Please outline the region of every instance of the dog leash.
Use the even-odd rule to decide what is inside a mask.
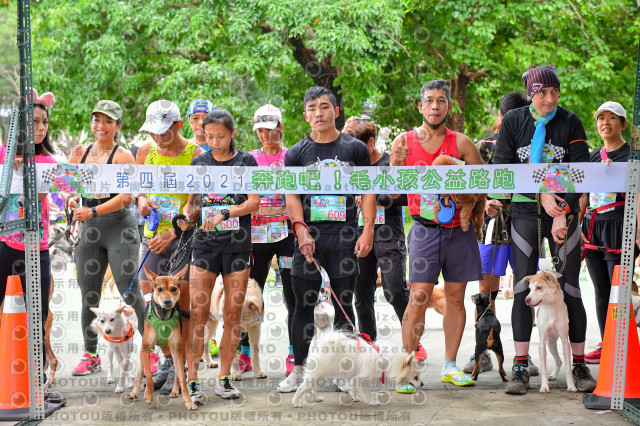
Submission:
[[[319,273],[320,273],[323,285],[327,288],[333,297],[343,313],[345,317],[349,323],[356,332],[357,350],[359,352],[360,338],[369,344],[373,348],[374,348],[381,358],[382,355],[378,346],[374,344],[369,335],[361,332],[351,320],[347,314],[332,288],[330,284],[330,280],[328,275],[324,269],[319,264],[315,258],[313,261]],[[385,384],[385,372],[383,368],[382,375],[382,384]]]
[[[505,228],[505,221],[503,215],[502,216],[503,210],[501,206],[498,211],[497,219],[500,219],[500,223],[497,227],[494,223],[493,237],[493,241],[491,241],[493,244],[492,263],[489,284],[489,303],[487,307],[481,316],[476,319],[476,325],[481,318],[484,317],[487,312],[492,311],[491,306],[491,291],[492,283],[494,276],[495,259],[498,246],[503,246],[502,241],[507,241],[507,232]],[[498,240],[498,232],[500,228],[501,230],[502,240]]]
[[[156,237],[159,224],[159,219],[156,210],[152,207],[149,216],[144,216],[147,227],[147,229],[153,232],[152,239]],[[146,254],[139,266],[139,267],[128,288],[122,296],[122,302],[126,298],[145,263],[151,251],[152,250],[148,249]]]
[[[188,246],[193,239],[196,234],[199,230],[199,227],[192,227],[192,233],[190,237],[183,244],[183,240],[185,233],[177,224],[178,220],[183,220],[188,221],[185,215],[181,214],[175,216],[172,220],[172,224],[175,231],[180,233],[180,238],[178,242],[178,246],[172,255],[169,260],[168,275],[171,275],[184,260],[189,253],[187,249]],[[177,261],[179,253],[182,256]]]

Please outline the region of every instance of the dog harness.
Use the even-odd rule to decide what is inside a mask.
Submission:
[[[379,355],[382,356],[380,352],[380,348],[372,341],[369,335],[363,332],[355,335],[357,342],[357,352],[359,352],[360,346],[360,339],[364,340],[367,343],[373,348],[374,348]],[[385,383],[385,372],[383,368],[381,379],[383,386]]]
[[[103,338],[107,341],[113,343],[121,343],[132,339],[134,335],[135,329],[130,321],[127,320],[128,329],[125,335],[116,338],[110,337],[103,333]]]
[[[152,307],[150,306],[147,314],[147,318],[152,326],[156,332],[158,338],[157,343],[158,346],[166,346],[168,342],[168,339],[171,333],[176,326],[179,320],[180,313],[178,309],[174,309],[173,315],[167,320],[162,320],[157,317]]]

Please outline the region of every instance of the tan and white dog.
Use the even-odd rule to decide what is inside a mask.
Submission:
[[[261,288],[254,279],[249,279],[240,319],[242,331],[248,333],[249,341],[252,355],[251,359],[252,369],[254,371],[256,378],[263,379],[267,377],[266,373],[261,369],[259,356],[260,334],[260,330],[263,320],[263,296]],[[218,365],[211,358],[208,348],[208,343],[215,335],[217,327],[220,321],[223,321],[224,297],[224,285],[221,277],[218,277],[212,291],[209,318],[206,324],[203,357],[208,367],[212,368]],[[243,380],[238,361],[237,354],[231,365],[231,380]]]
[[[562,363],[557,346],[557,340],[561,339],[567,371],[567,390],[571,392],[577,392],[571,369],[571,350],[568,337],[569,329],[569,322],[567,306],[564,301],[564,295],[557,278],[562,275],[554,271],[542,271],[536,274],[525,277],[522,282],[529,285],[530,294],[524,299],[526,304],[537,309],[537,324],[540,336],[539,351],[541,375],[540,393],[549,393],[549,381],[556,379]],[[547,352],[547,345],[555,361],[555,367],[551,374],[547,375],[547,366],[546,362]]]

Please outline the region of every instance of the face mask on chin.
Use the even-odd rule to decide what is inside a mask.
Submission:
[[[428,122],[426,118],[423,115],[423,122],[433,130],[435,130],[442,126],[446,121],[448,117],[448,112],[447,114],[442,121],[436,124],[432,124]]]

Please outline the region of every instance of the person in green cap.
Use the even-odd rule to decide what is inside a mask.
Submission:
[[[134,278],[137,270],[140,239],[137,228],[137,222],[130,209],[133,199],[131,194],[94,193],[70,197],[69,204],[75,221],[81,222],[81,231],[80,240],[76,249],[77,281],[82,294],[81,322],[84,339],[85,352],[79,363],[71,373],[75,376],[89,375],[101,370],[101,361],[97,351],[98,336],[92,329],[90,325],[96,315],[89,308],[99,306],[101,298],[101,287],[107,267],[110,266],[119,292],[124,295],[130,284],[134,281],[131,289],[124,299],[125,303],[133,307],[138,318],[144,318],[144,304],[138,280]],[[95,141],[87,145],[79,145],[75,147],[69,159],[69,163],[114,164],[135,164],[135,160],[130,152],[118,144],[119,132],[122,125],[122,109],[115,101],[103,100],[97,103],[91,113],[91,131]],[[139,321],[139,332],[143,333],[144,321]]]

